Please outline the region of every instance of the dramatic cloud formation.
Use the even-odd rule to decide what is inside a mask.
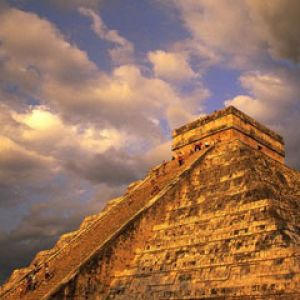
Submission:
[[[32,14],[11,9],[2,14],[0,34],[2,38],[3,76],[4,89],[12,86],[20,92],[23,97],[17,97],[25,104],[33,97],[45,105],[49,105],[70,121],[74,123],[92,120],[102,126],[116,127],[125,126],[129,132],[140,130],[150,133],[150,139],[159,134],[159,127],[152,120],[159,120],[166,112],[169,106],[182,102],[180,98],[169,84],[159,79],[144,77],[137,65],[124,65],[113,70],[112,74],[105,74],[97,69],[93,63],[88,59],[86,53],[68,43],[52,24]],[[22,42],[23,28],[15,27],[14,24],[19,22],[27,24],[27,33],[26,40]],[[118,41],[124,41],[119,35],[112,34],[112,39]],[[47,45],[40,42],[46,37]],[[104,29],[110,37],[111,31]]]
[[[286,1],[282,0],[269,1],[265,1],[253,0],[255,1],[247,0],[251,13],[257,25],[256,29],[260,34],[261,39],[266,42],[271,53],[275,57],[289,59],[296,62],[299,62],[300,54],[300,43],[299,30],[300,22],[299,17],[300,5],[299,1],[295,0]]]
[[[298,14],[300,9],[299,1],[295,0],[287,1],[282,0],[268,1],[253,0],[242,1],[226,0],[221,2],[202,0],[170,0],[169,3],[176,6],[180,12],[183,23],[188,30],[195,41],[203,47],[207,47],[217,55],[221,54],[232,61],[238,66],[242,66],[247,62],[251,56],[257,62],[264,59],[264,52],[267,52],[275,58],[289,59],[293,61],[299,61],[299,45],[300,41],[298,32],[299,22]],[[203,55],[200,51],[198,55]]]

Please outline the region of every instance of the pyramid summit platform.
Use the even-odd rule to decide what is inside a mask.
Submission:
[[[87,217],[77,231],[62,236],[53,249],[39,252],[29,267],[14,272],[0,292],[0,299],[116,299],[121,300],[150,299],[300,299],[300,173],[284,164],[284,143],[282,137],[233,107],[229,107],[174,130],[172,147],[175,159],[154,168],[144,179],[130,185],[126,193],[121,197],[111,200],[103,211],[96,215]],[[26,290],[28,275],[35,273],[36,287],[32,290]],[[178,156],[183,156],[184,164],[178,165]],[[45,279],[47,263],[51,276]]]

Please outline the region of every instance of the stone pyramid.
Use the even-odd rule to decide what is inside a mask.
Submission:
[[[79,229],[72,233],[62,236],[53,249],[39,253],[28,268],[15,271],[1,290],[0,299],[150,299],[300,299],[300,173],[284,165],[284,143],[280,136],[233,107],[229,107],[175,130],[173,134],[173,152],[186,158],[184,164],[179,167],[177,159],[152,169],[144,180],[132,183],[123,197],[112,200],[100,214],[86,218]],[[25,291],[26,278],[30,272],[35,272],[37,284],[35,290]],[[52,277],[45,279],[45,262],[48,262]],[[196,144],[202,148],[194,153]]]

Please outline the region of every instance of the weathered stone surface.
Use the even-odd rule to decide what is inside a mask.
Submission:
[[[7,288],[1,299],[163,299],[300,299],[300,173],[286,166],[265,153],[238,139],[222,141],[207,149],[195,153],[188,158],[183,167],[178,167],[176,161],[169,162],[163,171],[163,166],[151,172],[144,180],[130,187],[124,197],[111,202],[104,213],[86,220],[72,239],[65,246],[65,252],[50,260],[50,265],[55,274],[51,280],[41,283],[37,290],[20,295],[20,279],[12,278],[9,284],[15,288]],[[153,177],[160,190],[153,193]],[[37,274],[41,278],[43,274],[41,269]],[[68,235],[61,240],[68,241]]]

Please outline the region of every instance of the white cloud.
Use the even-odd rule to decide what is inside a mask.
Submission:
[[[300,6],[299,1],[295,0],[288,1],[282,0],[267,1],[255,0],[228,0],[220,1],[198,0],[169,0],[169,3],[176,6],[180,13],[181,20],[191,35],[195,50],[197,45],[201,45],[202,50],[207,48],[217,56],[220,54],[236,66],[244,67],[252,62],[257,62],[264,59],[263,54],[268,52],[275,58],[284,58],[299,62],[300,51],[299,50],[300,41],[298,31],[300,23],[299,18]],[[199,52],[200,57],[203,54]]]
[[[300,38],[299,33],[300,21],[299,17],[300,9],[300,2],[297,0],[290,0],[288,1],[282,0],[264,1],[256,0],[246,0],[253,19],[253,23],[256,24],[256,30],[257,34],[261,40],[267,43],[270,53],[275,57],[289,59],[295,62],[300,62]]]
[[[241,85],[249,92],[252,97],[241,95],[243,96],[238,96],[231,100],[224,102],[228,105],[231,104],[236,106],[243,110],[248,111],[255,117],[265,122],[275,122],[275,120],[280,121],[283,117],[287,117],[292,107],[296,105],[298,101],[297,95],[300,90],[296,85],[294,86],[288,77],[284,76],[288,74],[273,74],[249,73],[240,77]]]
[[[249,73],[244,75],[240,78],[242,86],[247,90],[250,95],[240,95],[225,101],[225,105],[233,105],[282,134],[286,142],[287,151],[287,162],[295,167],[299,167],[299,163],[298,159],[299,155],[300,141],[299,132],[297,129],[300,125],[300,107],[299,96],[300,92],[299,77],[299,72],[287,72],[282,70],[275,73],[268,73],[264,74],[258,73]]]
[[[7,90],[8,86],[13,88],[12,95],[16,95],[15,89],[19,95],[16,99],[19,103],[16,109],[20,110],[22,105],[25,111],[28,100],[35,99],[74,124],[94,124],[99,129],[111,130],[111,128],[122,128],[130,134],[144,136],[156,140],[161,138],[159,126],[154,124],[150,119],[159,119],[164,115],[166,107],[175,99],[180,99],[171,86],[161,80],[144,77],[138,67],[133,65],[127,65],[119,67],[113,70],[112,74],[106,74],[102,72],[90,61],[85,53],[69,43],[51,23],[32,13],[23,12],[16,9],[7,9],[2,12],[0,20],[1,56],[2,62],[1,67],[2,91]],[[117,35],[113,35],[108,29],[107,35],[122,44],[122,38]],[[3,93],[1,101],[11,104]],[[24,23],[22,27],[14,25]],[[26,38],[24,38],[24,30],[26,30]],[[42,42],[47,39],[47,43]]]
[[[242,57],[249,56],[258,51],[258,45],[256,37],[251,26],[251,20],[248,9],[243,1],[226,0],[221,2],[201,0],[171,0],[170,3],[175,4],[179,11],[181,20],[191,35],[191,38],[188,44],[193,50],[193,52],[204,59],[208,58],[213,62],[219,62],[221,57],[224,59],[224,55],[233,55],[229,58],[234,60],[236,64],[240,64]]]
[[[9,8],[1,13],[0,24],[0,36],[2,43],[1,52],[2,66],[6,72],[5,75],[17,76],[18,82],[23,78],[30,80],[29,76],[37,80],[46,79],[54,76],[59,80],[63,82],[79,82],[91,76],[96,69],[96,67],[88,58],[85,52],[80,50],[75,46],[66,41],[56,27],[46,20],[39,17],[33,13],[25,12],[13,8]],[[22,28],[15,24],[23,24]],[[5,80],[9,83],[10,76]],[[26,36],[24,32],[26,26]],[[47,43],[43,42],[47,39]]]
[[[112,30],[107,28],[100,16],[91,9],[80,7],[79,10],[80,13],[88,17],[93,21],[91,26],[94,32],[102,39],[117,45],[117,47],[110,49],[109,53],[114,63],[119,64],[123,64],[132,63],[133,61],[134,48],[133,44],[120,35],[117,30]]]
[[[185,81],[197,78],[197,74],[194,72],[189,64],[187,55],[183,53],[168,52],[160,50],[152,51],[152,52],[148,53],[148,58],[153,65],[155,75],[163,79],[173,81]]]
[[[256,99],[246,95],[239,95],[230,100],[226,100],[225,103],[226,106],[232,105],[236,107],[254,117],[257,119],[264,120],[269,119],[273,116],[273,112],[272,111],[267,105],[258,99]]]
[[[104,152],[108,149],[113,146],[117,148],[123,143],[122,133],[114,129],[98,129],[93,126],[84,126],[67,124],[56,114],[48,110],[45,106],[33,107],[25,113],[12,112],[12,118],[25,128],[20,135],[19,141],[27,146],[32,148],[39,152],[50,155],[57,156],[61,156],[60,159],[69,152],[78,153],[82,153],[86,155]]]

